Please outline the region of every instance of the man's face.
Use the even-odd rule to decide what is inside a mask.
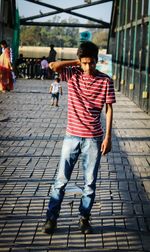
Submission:
[[[88,57],[84,57],[86,58],[81,58],[80,61],[81,67],[83,70],[85,74],[92,75],[95,73],[96,65],[96,59],[94,58]]]

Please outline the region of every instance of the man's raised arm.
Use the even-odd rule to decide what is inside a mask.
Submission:
[[[49,66],[52,71],[56,72],[60,72],[62,69],[63,68],[67,66],[75,66],[80,65],[80,60],[78,59],[76,60],[72,60],[62,61],[58,61],[49,63]]]

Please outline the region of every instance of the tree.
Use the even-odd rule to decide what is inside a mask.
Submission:
[[[93,33],[93,39],[92,39],[95,44],[97,44],[97,46],[101,49],[105,49],[107,48],[108,34],[108,30],[103,29],[98,31],[97,31]]]
[[[21,30],[20,37],[21,45],[39,45],[40,43],[41,38],[41,34],[38,28],[39,27],[33,26],[29,26],[31,27],[25,26],[27,27],[22,27]]]
[[[109,31],[108,29],[96,28],[90,28],[89,30],[92,34],[92,39],[93,43],[94,43],[101,49],[105,49],[107,48],[107,44]],[[87,24],[95,24],[91,21],[88,21]]]
[[[53,44],[57,47],[76,47],[78,46],[79,38],[79,30],[78,28],[60,27],[47,27],[25,26],[21,26],[20,43],[21,45],[40,46],[50,46],[48,45]],[[59,16],[55,16],[52,20],[48,20],[51,22],[71,23],[79,23],[78,19],[72,18],[68,18],[68,20],[64,19],[63,21]]]

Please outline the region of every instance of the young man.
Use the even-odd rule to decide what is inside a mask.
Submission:
[[[79,208],[80,215],[79,226],[82,233],[86,234],[93,232],[89,221],[90,213],[94,202],[96,185],[97,174],[100,162],[101,154],[104,155],[111,150],[111,133],[113,113],[112,105],[115,101],[115,97],[113,83],[111,79],[107,75],[96,70],[96,65],[98,58],[98,47],[91,42],[84,42],[79,46],[77,55],[80,60],[55,62],[50,63],[49,65],[52,70],[61,74],[63,80],[68,81],[68,123],[66,133],[63,144],[58,173],[55,183],[53,187],[51,197],[48,205],[47,218],[42,231],[49,234],[52,234],[57,225],[57,221],[65,191],[65,187],[71,176],[72,171],[80,153],[82,158],[83,173],[84,179],[84,185],[83,192]],[[106,131],[103,139],[103,132],[100,120],[101,111],[105,103],[106,105]]]

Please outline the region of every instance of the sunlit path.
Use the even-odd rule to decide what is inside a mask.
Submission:
[[[83,236],[78,228],[78,209],[83,183],[80,159],[76,165],[66,191],[65,197],[58,222],[58,228],[52,237],[42,234],[41,227],[45,218],[46,209],[52,184],[56,175],[63,138],[65,131],[67,115],[67,85],[63,82],[63,96],[60,97],[60,106],[56,108],[51,106],[51,97],[48,92],[51,81],[31,80],[18,80],[14,91],[0,95],[0,175],[0,204],[1,208],[0,213],[0,228],[1,232],[0,241],[0,252],[7,252],[30,252],[65,251],[144,251],[150,251],[150,184],[149,180],[150,176],[149,164],[150,158],[150,117],[139,109],[137,106],[126,97],[117,92],[117,102],[114,106],[113,145],[112,151],[109,155],[102,157],[101,167],[98,174],[96,198],[92,211],[91,222],[94,230],[93,234]],[[104,122],[104,115],[101,120]]]

